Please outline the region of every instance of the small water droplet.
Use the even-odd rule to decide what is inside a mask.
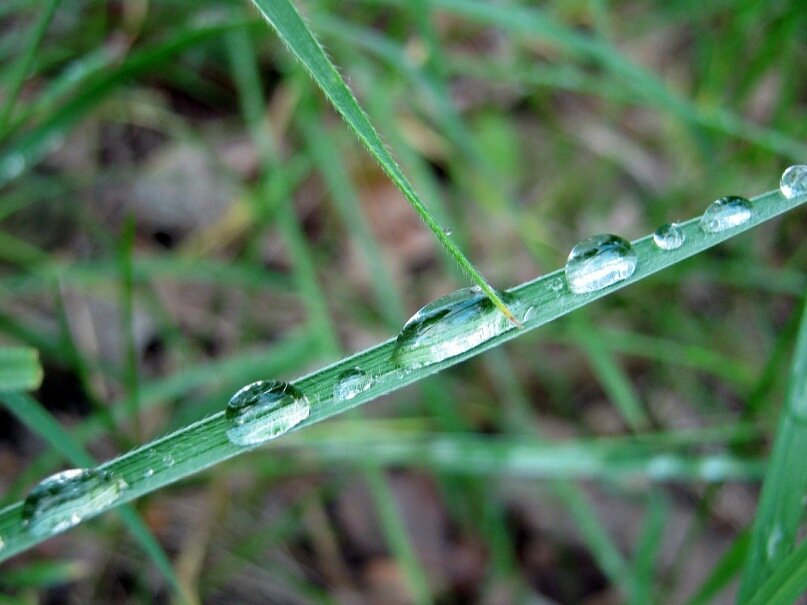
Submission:
[[[795,165],[787,168],[783,173],[780,180],[780,189],[782,193],[786,198],[790,199],[797,196],[807,194],[807,165]]]
[[[333,388],[333,398],[336,400],[349,400],[354,398],[359,394],[367,390],[372,386],[373,378],[363,370],[361,368],[355,367],[342,372],[339,376],[336,383]]]
[[[0,181],[13,179],[20,175],[25,170],[25,158],[22,153],[15,152],[0,160]]]
[[[564,286],[564,281],[561,277],[551,279],[547,285],[548,289],[553,292],[559,292],[563,290]]]
[[[538,307],[532,305],[527,307],[526,311],[522,314],[522,322],[526,322],[530,320],[537,315]]]
[[[713,202],[705,211],[700,220],[700,225],[703,231],[707,233],[718,233],[741,225],[749,221],[752,215],[752,205],[747,199],[739,196],[725,196]]]
[[[5,542],[1,535],[0,538],[0,551],[2,551],[3,550],[5,546]]]
[[[766,555],[769,561],[774,559],[777,555],[783,538],[783,532],[780,526],[776,525],[771,531],[766,542]]]
[[[166,467],[171,467],[175,464],[175,460],[173,456],[169,454],[167,454],[162,458],[162,462]]]
[[[106,471],[94,469],[71,469],[53,475],[45,479],[34,487],[25,499],[22,510],[23,523],[30,532],[39,535],[47,535],[62,531],[80,523],[83,519],[96,513],[112,504],[119,496],[122,490],[128,487],[125,481]]]
[[[637,265],[637,255],[631,243],[619,236],[608,234],[601,234],[584,239],[573,247],[568,257],[565,269],[566,280],[571,291],[575,293],[584,293],[593,292],[609,286],[628,278],[634,273]]]
[[[444,226],[442,229],[443,233],[447,236],[452,236],[453,232],[452,228],[448,226]]]
[[[309,400],[295,387],[284,381],[257,381],[244,387],[235,394],[228,403],[225,413],[227,424],[226,435],[233,444],[245,446],[258,444],[276,437],[286,432],[307,418],[310,412]]]
[[[680,248],[685,241],[685,235],[683,231],[677,223],[671,223],[660,226],[653,234],[653,240],[656,246],[663,250],[674,250]]]
[[[509,321],[478,288],[464,288],[440,298],[424,306],[406,322],[398,336],[392,357],[395,363],[404,368],[420,368],[459,355],[514,327]],[[507,303],[514,300],[512,295],[499,291],[500,296]]]
[[[724,481],[732,469],[732,460],[718,456],[714,456],[702,461],[699,469],[701,477],[705,480],[711,482]]]
[[[647,467],[647,472],[650,477],[657,480],[664,480],[674,478],[678,476],[682,469],[682,465],[680,459],[670,455],[658,455],[651,459]]]
[[[146,478],[150,477],[154,475],[154,470],[153,468],[149,468],[145,470],[143,474],[143,477]]]

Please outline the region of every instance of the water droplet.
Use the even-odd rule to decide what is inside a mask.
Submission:
[[[13,179],[20,175],[25,170],[25,158],[21,153],[17,152],[11,154],[0,160],[0,181]]]
[[[162,458],[162,462],[166,467],[171,467],[175,464],[175,460],[173,456],[169,454],[167,454]]]
[[[444,226],[442,229],[442,230],[445,235],[450,237],[453,233],[453,232],[452,228],[448,226]]]
[[[766,542],[766,555],[769,561],[774,559],[777,555],[784,536],[780,526],[776,525],[771,531]]]
[[[399,366],[407,368],[420,368],[459,355],[514,327],[509,321],[478,288],[464,288],[440,298],[424,306],[406,322],[398,336],[392,358]],[[498,293],[506,303],[515,301],[513,296],[503,292]]]
[[[637,263],[637,255],[630,242],[618,236],[609,234],[601,234],[584,239],[573,247],[568,257],[565,269],[566,279],[571,291],[575,293],[584,293],[593,292],[609,286],[628,278],[634,273]]]
[[[670,455],[657,455],[649,461],[647,468],[647,472],[650,477],[657,480],[664,480],[674,478],[678,476],[682,469],[682,465],[680,459]]]
[[[145,470],[143,474],[143,477],[146,478],[150,477],[154,475],[154,470],[153,468],[149,468]]]
[[[5,546],[5,542],[1,535],[0,538],[0,551],[2,551],[3,550]]]
[[[526,310],[522,316],[522,322],[526,322],[530,320],[537,315],[538,307],[532,305],[528,306]]]
[[[548,289],[553,292],[559,292],[563,290],[564,286],[564,281],[561,277],[551,279],[547,285]]]
[[[336,400],[349,400],[354,398],[359,394],[367,390],[372,386],[373,378],[363,370],[361,368],[355,367],[342,372],[339,376],[336,383],[333,388],[333,398]]]
[[[227,424],[226,435],[233,444],[245,446],[258,444],[283,434],[307,418],[310,412],[309,400],[295,387],[282,381],[259,381],[244,387],[235,394],[228,403],[225,413]]]
[[[34,487],[25,499],[22,510],[23,522],[28,530],[37,535],[48,535],[65,530],[81,522],[84,518],[93,515],[112,504],[127,486],[125,482],[107,471],[92,469],[72,469],[55,474],[45,479]]]
[[[795,165],[787,168],[783,173],[780,180],[780,189],[782,193],[786,198],[790,199],[797,196],[807,194],[807,165]]]
[[[703,479],[710,482],[715,482],[725,480],[728,475],[732,470],[733,464],[731,460],[724,457],[714,456],[704,460],[700,463],[700,474]]]
[[[703,231],[707,233],[718,233],[743,224],[750,220],[752,213],[752,207],[750,202],[745,198],[738,196],[725,196],[715,201],[709,206],[700,219],[700,225]]]
[[[674,223],[661,225],[653,234],[653,240],[656,246],[663,250],[674,250],[680,248],[685,241],[685,234],[678,224]]]

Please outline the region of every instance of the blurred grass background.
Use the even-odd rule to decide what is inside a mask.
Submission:
[[[0,342],[38,348],[45,375],[35,399],[101,460],[219,410],[238,386],[262,378],[290,378],[389,337],[422,304],[465,284],[407,204],[247,2],[121,0],[113,2],[7,0],[0,13]],[[636,447],[617,448],[596,480],[574,481],[574,469],[535,479],[545,461],[520,463],[496,448],[530,434],[552,443],[578,439],[584,456],[598,453],[596,438],[644,435],[646,449],[674,442],[691,455],[725,454],[749,461],[749,479],[762,477],[756,461],[767,453],[784,395],[805,282],[805,216],[797,211],[506,345],[365,408],[361,426],[337,418],[138,501],[137,508],[166,553],[189,599],[207,603],[688,603],[726,586],[711,602],[732,603],[759,494],[755,480],[704,484],[702,471],[665,482],[664,460],[637,478],[610,471],[639,458]],[[308,0],[298,5],[432,211],[485,276],[502,289],[560,267],[574,242],[597,231],[638,238],[662,223],[697,215],[713,198],[732,193],[750,196],[776,187],[782,168],[807,156],[806,14],[800,2],[523,2]],[[116,517],[107,514],[3,565],[0,590],[9,603],[176,602],[179,594]],[[65,465],[56,450],[12,415],[0,411],[0,492],[4,504],[20,499],[37,480]],[[395,447],[414,439],[427,449]]]

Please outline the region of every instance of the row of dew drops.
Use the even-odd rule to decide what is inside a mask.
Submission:
[[[408,370],[434,364],[467,351],[513,327],[478,288],[465,288],[436,300],[420,309],[403,327],[396,341],[393,357],[396,366]],[[124,480],[103,469],[71,469],[52,475],[35,486],[24,501],[21,515],[26,530],[38,535],[50,535],[76,525],[83,519],[111,506],[129,486]],[[225,414],[226,434],[229,441],[238,446],[254,446],[277,437],[304,421],[310,414],[310,400],[296,386],[280,381],[260,381],[240,389],[228,403]],[[575,294],[594,292],[629,278],[634,273],[638,261],[636,251],[628,241],[615,235],[606,234],[587,237],[572,248],[565,267],[565,285]],[[746,199],[735,195],[717,199],[708,207],[700,219],[700,228],[707,234],[718,233],[742,225],[752,218],[752,204]],[[352,368],[340,374],[333,389],[333,399],[339,401],[351,400],[372,387],[375,379],[361,368]],[[779,189],[787,199],[807,194],[807,165],[789,167],[782,175]],[[681,227],[673,223],[660,226],[653,235],[654,244],[661,250],[676,250],[684,245],[686,237]],[[536,313],[535,306],[520,310],[514,295],[504,292],[502,296],[527,321]],[[565,287],[560,278],[548,282],[549,291],[558,293]],[[172,466],[174,459],[162,458],[163,466]],[[150,466],[143,475],[146,479],[155,472]],[[0,536],[0,550],[4,544]]]

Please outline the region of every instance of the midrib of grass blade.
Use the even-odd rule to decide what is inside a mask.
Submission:
[[[746,603],[750,601],[756,589],[772,576],[793,548],[804,509],[803,499],[807,493],[807,476],[804,466],[807,455],[807,298],[793,356],[787,396],[780,413],[780,417],[753,527],[752,540],[741,583],[739,602]]]
[[[277,143],[262,120],[264,100],[255,56],[245,32],[232,32],[228,38],[243,113],[259,152],[268,186],[268,193],[272,193],[271,183],[280,181],[279,191],[286,194],[277,202],[276,219],[292,260],[293,273],[301,296],[308,311],[308,319],[311,331],[319,336],[322,352],[332,358],[342,354],[335,331],[325,302],[326,298],[319,287],[312,255],[294,212],[291,193],[285,183],[284,172],[277,150]],[[425,574],[415,555],[386,479],[379,468],[369,463],[361,466],[386,538],[405,575],[407,587],[415,603],[425,605],[432,603]]]
[[[453,258],[459,266],[511,322],[519,324],[501,298],[447,234],[426,207],[388,150],[356,99],[290,0],[251,0],[283,41],[308,71],[318,86],[378,162],[381,167],[398,188],[440,243]]]
[[[497,346],[522,334],[645,278],[661,270],[684,260],[807,202],[807,195],[786,200],[779,191],[772,191],[751,199],[752,211],[750,220],[742,225],[717,234],[706,234],[701,231],[698,216],[680,225],[686,236],[686,243],[678,250],[662,251],[656,248],[651,234],[633,242],[638,258],[638,267],[630,278],[599,291],[583,294],[574,294],[568,291],[554,292],[548,285],[558,278],[563,279],[563,271],[559,270],[520,285],[509,291],[524,304],[537,307],[537,314],[524,324],[524,329],[511,328],[474,348],[434,364],[403,372],[391,361],[396,339],[392,339],[292,381],[313,403],[309,417],[294,428],[300,429],[394,391]],[[222,411],[105,463],[100,468],[116,473],[130,485],[117,503],[129,501],[209,467],[249,449],[237,446],[226,440],[224,415]],[[25,532],[20,519],[22,503],[18,502],[0,511],[0,533],[6,544],[0,555],[1,560],[42,541],[42,537]],[[357,366],[378,378],[370,388],[349,401],[335,401],[332,397],[333,387],[341,373]],[[175,463],[169,465],[161,460],[169,454]],[[153,476],[143,477],[145,469],[153,469]]]
[[[76,466],[89,468],[95,466],[96,462],[80,443],[76,442],[52,416],[35,400],[29,396],[21,393],[0,393],[0,398],[8,410],[22,423],[49,443],[53,449]],[[166,579],[176,591],[180,591],[179,583],[169,560],[162,548],[133,507],[128,504],[119,508],[122,520]]]
[[[0,108],[0,139],[2,137],[26,77],[35,57],[36,51],[61,0],[48,0],[44,6],[30,34],[27,46],[15,65],[10,77],[10,82],[6,82],[6,89],[3,102]]]

